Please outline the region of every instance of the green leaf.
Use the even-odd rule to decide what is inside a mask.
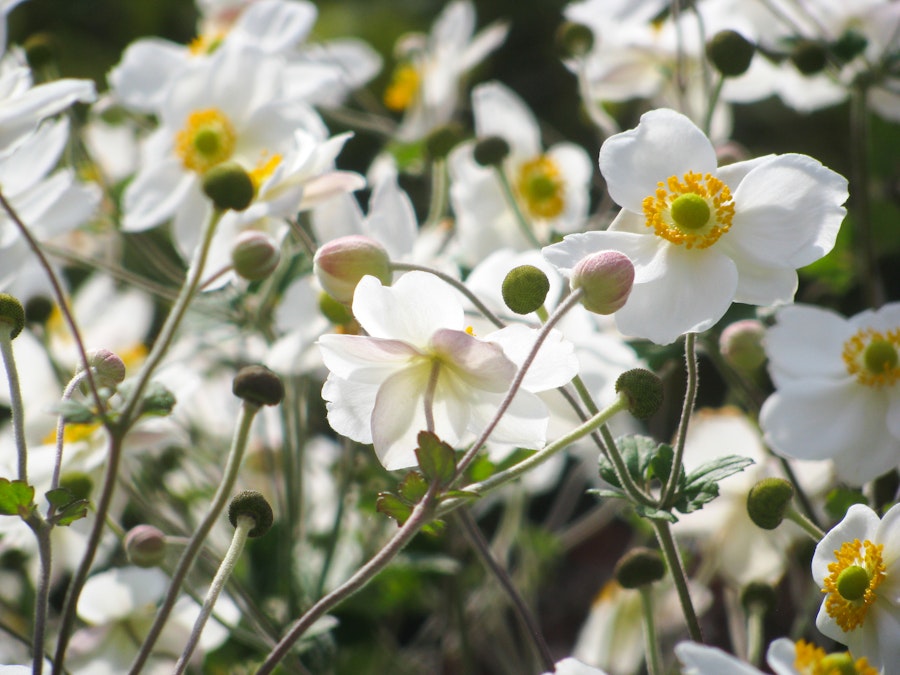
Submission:
[[[438,501],[442,501],[450,499],[478,499],[482,496],[474,491],[460,490],[450,490],[442,493],[438,496]]]
[[[843,519],[848,509],[854,504],[868,504],[867,499],[860,491],[847,488],[835,488],[828,493],[825,504],[825,509],[829,516],[837,521]]]
[[[707,503],[719,496],[719,488],[717,482],[707,481],[694,483],[680,492],[679,497],[675,502],[675,508],[682,513],[686,514],[700,509]]]
[[[704,482],[709,481],[717,483],[725,478],[742,471],[747,467],[755,463],[754,460],[747,457],[736,455],[728,455],[704,464],[689,474],[686,480],[687,485],[697,482]]]
[[[147,386],[144,392],[140,408],[140,414],[152,416],[166,416],[170,414],[176,402],[175,395],[158,381],[151,381]],[[135,380],[127,380],[118,386],[118,391],[123,398],[127,399],[134,387]]]
[[[591,489],[586,491],[587,494],[602,498],[611,498],[628,499],[628,495],[622,490],[610,489],[604,489]]]
[[[62,417],[67,424],[88,424],[97,421],[97,416],[93,410],[82,402],[70,399],[66,399],[60,401],[51,408],[52,411]]]
[[[11,481],[5,478],[0,478],[0,515],[6,515],[26,517],[31,511],[35,507],[33,503],[34,491],[34,487],[21,480],[15,480]]]
[[[61,526],[67,526],[79,519],[86,517],[88,504],[87,500],[80,499],[73,502],[57,513],[53,520],[54,524]]]
[[[676,516],[670,512],[639,504],[633,504],[632,506],[637,514],[644,518],[654,520],[665,520],[674,524],[678,520]]]
[[[674,458],[674,450],[669,444],[660,444],[655,455],[650,460],[647,473],[647,478],[657,478],[660,482],[664,484],[668,482],[672,469]],[[683,484],[684,478],[683,469],[679,477],[679,482]]]
[[[655,440],[649,437],[637,435],[620,437],[616,440],[616,444],[622,457],[629,474],[635,482],[642,485],[645,481],[646,470],[656,452],[657,444]],[[601,455],[599,462],[600,477],[614,487],[622,487],[616,475],[611,462]]]
[[[398,526],[402,526],[412,513],[412,507],[395,494],[388,492],[381,492],[377,494],[376,503],[376,510],[397,521]]]
[[[49,491],[45,493],[45,497],[52,507],[59,509],[64,508],[76,500],[75,495],[67,488],[61,487]]]
[[[438,436],[431,432],[422,431],[417,435],[418,446],[415,451],[418,462],[422,472],[429,481],[435,482],[441,487],[448,485],[454,477],[456,472],[456,454],[453,447],[441,441]]]
[[[398,489],[401,499],[407,502],[411,505],[419,502],[426,493],[428,489],[428,484],[421,472],[411,471],[406,474]]]

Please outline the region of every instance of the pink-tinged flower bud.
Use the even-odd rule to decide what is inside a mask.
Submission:
[[[724,358],[737,370],[746,374],[751,374],[758,370],[766,361],[766,356],[763,344],[765,329],[760,321],[753,319],[745,319],[730,324],[722,331],[719,341],[720,350]]]
[[[241,233],[235,238],[231,253],[232,262],[234,270],[240,277],[250,281],[257,281],[267,278],[278,266],[280,259],[280,249],[274,240],[263,232],[252,230],[248,230]]]
[[[166,546],[165,534],[156,527],[144,524],[132,528],[126,535],[124,542],[124,547],[131,562],[140,567],[154,567],[160,565],[165,560]]]
[[[87,352],[88,362],[93,370],[99,386],[114,388],[125,379],[126,371],[126,367],[123,361],[118,355],[107,349],[101,348],[102,349],[91,350]],[[83,370],[79,364],[78,371]]]
[[[630,259],[619,251],[609,250],[592,254],[582,259],[573,269],[570,283],[572,290],[583,289],[582,305],[588,310],[595,313],[606,315],[616,312],[625,304],[632,288],[634,279],[634,268]]]
[[[350,235],[330,241],[318,249],[314,258],[314,268],[316,275],[324,290],[337,300],[350,305],[357,284],[363,276],[370,275],[380,280],[383,285],[389,285],[391,281],[390,259],[386,250],[377,242],[367,237],[356,235]]]

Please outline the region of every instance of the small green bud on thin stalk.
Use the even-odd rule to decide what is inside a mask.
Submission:
[[[661,379],[654,373],[648,370],[639,368],[627,371],[618,377],[615,386],[615,391],[627,398],[629,412],[639,419],[647,419],[657,412],[662,403],[663,397],[663,387]]]
[[[748,515],[757,526],[763,529],[772,530],[778,527],[786,516],[791,505],[794,493],[794,489],[790,482],[784,479],[772,477],[761,480],[748,492],[747,505]]]
[[[279,405],[284,397],[284,386],[279,376],[265,366],[259,365],[253,365],[242,368],[234,378],[232,387],[234,395],[258,406],[266,405],[271,406]]]
[[[444,126],[439,127],[431,132],[425,139],[425,145],[426,151],[432,159],[443,159],[447,157],[454,147],[460,143],[463,139],[464,133],[461,127],[456,124],[449,124]]]
[[[223,211],[228,210],[243,211],[251,204],[255,195],[255,189],[252,179],[245,169],[235,162],[228,161],[214,166],[203,174],[202,183],[203,190],[217,208]]]
[[[112,388],[124,381],[126,373],[126,367],[121,358],[111,351],[102,347],[101,349],[91,350],[87,354],[89,364],[96,374],[97,385]],[[80,364],[77,371],[82,373],[82,368]]]
[[[561,23],[556,32],[555,37],[556,43],[562,54],[566,57],[582,57],[587,55],[593,47],[594,43],[594,35],[592,30],[587,26],[583,24],[575,22],[566,21]]]
[[[573,290],[580,289],[584,292],[580,302],[589,311],[603,315],[613,314],[624,306],[632,289],[634,278],[634,266],[627,256],[617,251],[609,250],[595,253],[584,258],[576,264],[572,271],[570,285]]]
[[[521,265],[511,270],[504,279],[501,290],[503,299],[507,307],[516,314],[525,315],[536,311],[543,305],[550,287],[547,275],[537,267],[530,265]]]
[[[19,300],[11,295],[4,293],[0,293],[0,323],[8,328],[10,340],[15,339],[21,332],[25,324],[25,311],[23,306]]]
[[[230,504],[228,514],[229,520],[233,526],[237,527],[238,518],[242,516],[252,518],[255,524],[248,534],[249,538],[256,538],[265,534],[272,526],[274,519],[273,511],[267,500],[260,492],[252,490],[246,490],[235,495]]]
[[[643,547],[637,547],[627,552],[617,563],[614,570],[614,575],[617,581],[623,588],[636,589],[653,583],[662,579],[666,573],[666,565],[660,553],[656,550]]]
[[[78,471],[64,473],[60,478],[59,487],[68,490],[74,499],[82,499],[86,500],[90,498],[94,485],[92,478],[86,473]]]
[[[748,612],[760,609],[766,612],[774,608],[777,598],[775,590],[770,584],[762,582],[751,582],[742,590],[741,597],[741,602],[743,606]]]
[[[749,67],[755,52],[755,45],[735,30],[724,30],[719,32],[710,39],[706,46],[706,53],[709,60],[718,71],[725,77],[736,77],[745,73]]]
[[[384,285],[389,285],[392,280],[389,255],[382,245],[373,239],[359,235],[350,235],[330,241],[319,248],[314,257],[314,270],[317,278],[323,289],[339,302],[351,304],[356,286],[362,277],[368,275],[374,276]]]
[[[820,42],[812,40],[800,40],[795,44],[790,56],[790,60],[799,71],[804,75],[812,75],[821,72],[827,64],[828,58],[828,54],[825,45]]]
[[[510,150],[509,143],[503,138],[498,136],[490,136],[477,141],[473,151],[473,157],[476,163],[485,167],[500,166],[509,154]]]
[[[54,303],[46,296],[42,295],[38,295],[30,298],[26,301],[25,306],[26,322],[34,324],[43,324],[51,317],[54,307]]]
[[[765,335],[765,328],[761,322],[755,319],[745,319],[730,324],[722,331],[719,341],[720,352],[725,360],[739,372],[750,375],[756,372],[766,361],[767,357],[763,345],[763,339]]]
[[[159,566],[165,559],[166,550],[167,546],[164,533],[154,526],[143,524],[132,528],[126,535],[124,542],[124,547],[129,559],[134,565],[145,568]]]
[[[252,230],[248,230],[238,235],[235,239],[231,253],[232,263],[235,273],[244,279],[251,281],[258,281],[267,278],[277,267],[281,258],[280,248],[274,240],[263,232]]]

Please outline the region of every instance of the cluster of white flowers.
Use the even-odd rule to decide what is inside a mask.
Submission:
[[[0,641],[0,661],[69,673],[204,672],[203,658],[222,646],[268,673],[303,639],[289,672],[339,672],[337,605],[370,581],[423,529],[433,534],[458,527],[515,597],[505,566],[529,575],[534,512],[553,503],[544,523],[568,552],[616,518],[634,526],[630,545],[658,542],[661,574],[633,584],[628,572],[600,579],[567,644],[546,646],[517,596],[514,603],[538,648],[530,671],[575,675],[668,672],[679,661],[685,674],[758,673],[764,657],[777,674],[900,673],[900,310],[873,237],[891,229],[870,203],[868,126],[874,116],[889,134],[900,118],[900,3],[895,0],[575,0],[562,11],[556,39],[595,145],[590,151],[543,122],[522,93],[480,70],[515,32],[517,16],[480,26],[472,0],[448,0],[428,30],[399,36],[390,57],[355,37],[318,38],[319,8],[309,0],[197,0],[197,38],[188,46],[149,36],[130,43],[103,83],[43,77],[25,49],[7,43],[6,17],[22,0],[0,3],[0,403],[9,411],[0,427],[0,632],[33,631],[28,640]],[[786,117],[851,107],[854,183],[806,153],[773,151],[739,124],[750,104],[774,106]],[[475,593],[416,637],[452,650],[493,649],[490,636],[447,637],[460,617],[496,610],[492,593]],[[263,533],[256,495],[275,505],[276,540],[227,586],[246,539]],[[454,541],[442,555],[409,556],[410,588],[464,565]],[[760,608],[739,595],[762,585],[799,617],[763,630]],[[852,271],[841,295],[817,289],[815,263]],[[702,644],[701,625],[714,608],[730,618],[712,637],[732,652]],[[490,545],[480,545],[479,519],[500,502],[502,515]],[[345,157],[361,135],[378,140],[376,152],[350,168]],[[222,515],[228,496],[249,487],[255,511]],[[697,398],[700,369],[725,393]],[[809,535],[817,541],[810,572],[797,563]],[[830,653],[816,644],[820,634],[850,650]],[[578,500],[590,488],[602,501],[595,511]],[[814,620],[801,597],[823,599]],[[468,574],[448,584],[461,594]]]

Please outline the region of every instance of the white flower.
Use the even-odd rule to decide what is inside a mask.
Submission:
[[[324,335],[318,341],[326,367],[331,371],[323,389],[332,428],[357,442],[372,443],[383,466],[391,470],[415,465],[416,435],[427,428],[430,417],[436,434],[451,445],[480,432],[492,417],[517,371],[516,362],[532,345],[535,332],[523,326],[511,326],[479,339],[467,332],[462,304],[452,287],[424,272],[411,272],[401,277],[392,287],[383,287],[377,279],[367,276],[358,283],[352,304],[355,317],[368,336]],[[541,348],[538,359],[490,439],[529,448],[540,448],[545,441],[548,412],[534,392],[562,385],[573,377],[576,368],[570,346],[555,333]]]
[[[816,625],[823,634],[847,646],[855,657],[865,656],[875,668],[900,665],[900,505],[895,505],[881,518],[868,506],[856,504],[849,508],[843,520],[826,534],[816,547],[811,566],[813,579],[825,596],[816,619]]]
[[[872,667],[865,657],[856,658],[847,652],[826,653],[824,649],[802,640],[795,642],[787,638],[779,638],[770,643],[767,653],[767,662],[776,675],[825,675],[829,673],[852,673],[856,675],[879,675],[879,671]]]
[[[606,675],[605,671],[587,665],[572,657],[568,657],[557,662],[552,673],[546,673],[543,675]]]
[[[608,138],[600,150],[599,164],[611,197],[623,207],[607,231],[576,234],[544,249],[544,256],[566,274],[587,254],[606,249],[617,250],[631,257],[635,267],[635,282],[627,304],[615,314],[618,327],[625,334],[668,345],[685,332],[705,330],[719,321],[733,301],[761,305],[792,301],[797,285],[796,269],[819,259],[832,248],[846,210],[841,206],[847,197],[847,181],[808,156],[796,154],[768,156],[717,168],[715,149],[707,137],[690,120],[675,111],[663,109],[646,113],[637,128]]]
[[[675,652],[679,660],[685,667],[683,671],[684,675],[755,675],[762,675],[762,671],[741,661],[735,657],[720,649],[693,642],[680,642],[675,647]]]
[[[778,312],[776,325],[767,332],[765,342],[771,376],[777,391],[763,404],[760,420],[767,441],[777,453],[790,457],[834,461],[836,473],[843,480],[858,486],[900,465],[900,326],[900,303],[892,303],[877,310],[868,310],[848,319],[826,309],[802,305],[786,307]]]

